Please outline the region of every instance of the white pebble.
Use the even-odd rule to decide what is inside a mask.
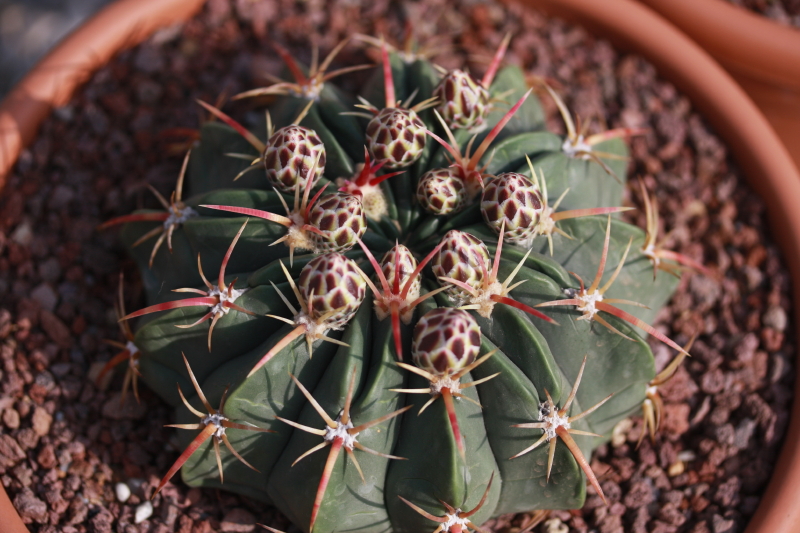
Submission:
[[[135,515],[134,520],[137,525],[150,517],[153,513],[153,508],[152,503],[148,500],[138,506],[135,511]]]
[[[565,524],[558,518],[554,518],[547,520],[544,524],[544,531],[547,533],[569,533],[569,527]]]
[[[627,435],[633,426],[633,421],[629,418],[623,419],[615,425],[612,431],[611,443],[612,447],[621,447],[627,440]]]
[[[117,483],[115,486],[115,490],[116,496],[119,502],[123,503],[127,501],[131,495],[131,491],[129,486],[124,483]]]

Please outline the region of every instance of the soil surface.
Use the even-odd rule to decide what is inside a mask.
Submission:
[[[768,17],[784,24],[800,27],[800,0],[728,0],[729,2],[746,8]]]
[[[219,491],[190,489],[175,478],[150,505],[147,498],[178,454],[169,408],[144,387],[138,406],[132,396],[120,407],[121,374],[103,391],[91,379],[114,352],[102,339],[121,339],[112,308],[120,272],[125,272],[128,309],[142,306],[138,276],[113,231],[97,233],[99,222],[156,203],[145,184],[169,194],[179,171],[182,149],[162,132],[175,127],[196,128],[205,117],[194,103],[195,97],[209,101],[264,84],[263,72],[279,73],[281,66],[268,44],[271,38],[289,47],[301,60],[309,61],[310,41],[316,41],[324,53],[352,31],[399,39],[408,20],[423,42],[435,35],[451,47],[434,58],[447,69],[466,63],[480,75],[506,31],[515,35],[506,58],[556,86],[572,110],[594,128],[647,127],[650,133],[632,140],[631,179],[640,177],[658,197],[665,245],[707,264],[711,275],[685,274],[669,307],[660,314],[657,327],[681,344],[698,333],[690,359],[661,391],[666,404],[663,426],[653,445],[648,439],[635,449],[643,425],[639,416],[620,424],[611,443],[599,449],[591,461],[610,503],[607,507],[591,492],[584,509],[554,513],[534,531],[622,533],[730,533],[741,531],[756,508],[775,461],[788,422],[796,341],[787,328],[790,319],[789,276],[767,229],[764,204],[746,186],[726,147],[680,93],[639,56],[623,55],[579,28],[520,9],[464,0],[461,4],[436,0],[403,3],[311,0],[300,3],[273,0],[228,2],[211,0],[201,15],[180,28],[162,31],[148,42],[112,61],[45,123],[35,144],[21,156],[0,202],[0,479],[32,532],[254,532],[258,521],[286,531],[297,531],[277,512],[251,500]],[[486,528],[500,532],[520,532],[532,518],[525,514],[494,519]],[[336,64],[364,62],[365,48],[350,44]],[[542,95],[551,130],[564,131],[553,102]],[[659,369],[674,356],[663,344],[652,344]],[[642,208],[639,188],[629,187],[627,204]],[[360,80],[353,78],[342,86],[353,91]],[[641,209],[629,220],[644,225]],[[244,121],[244,108],[227,107]]]

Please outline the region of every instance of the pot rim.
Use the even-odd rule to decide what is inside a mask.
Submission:
[[[720,61],[725,66],[739,75],[800,91],[800,76],[798,72],[800,64],[800,28],[784,25],[765,16],[723,0],[639,0],[659,13],[677,26]]]
[[[634,49],[656,65],[664,76],[686,93],[725,140],[745,172],[748,182],[768,204],[770,226],[784,254],[792,276],[794,309],[800,309],[800,210],[793,209],[792,200],[800,197],[800,176],[789,155],[764,117],[742,90],[705,51],[650,9],[630,0],[522,0],[526,4],[572,19],[625,47]],[[201,7],[203,0],[118,0],[87,21],[57,47],[28,74],[0,104],[0,188],[23,147],[33,139],[39,126],[52,110],[68,101],[75,89],[119,50],[137,44],[161,27],[185,20]],[[793,489],[800,484],[800,418],[793,416],[775,470],[757,511],[747,528],[747,532],[793,533],[800,530],[800,507],[794,503]],[[10,519],[4,525],[10,533],[28,532],[16,513],[2,513]],[[800,395],[795,395],[791,413],[800,413]],[[8,498],[0,484],[0,509],[4,509]],[[794,324],[800,332],[800,313],[795,313]],[[706,0],[666,0],[699,3]],[[722,0],[706,1],[723,4]]]
[[[0,104],[0,191],[4,185],[6,178],[21,152],[35,137],[41,124],[54,109],[67,103],[76,89],[87,80],[101,66],[107,63],[114,54],[141,42],[157,30],[186,20],[202,6],[205,0],[118,0],[99,11],[66,37],[32,68],[29,72],[6,96]]]

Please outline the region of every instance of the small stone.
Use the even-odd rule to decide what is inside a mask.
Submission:
[[[543,532],[547,533],[569,533],[569,527],[565,524],[558,518],[553,518],[546,521],[544,524]]]
[[[35,496],[32,490],[28,488],[24,488],[14,499],[14,506],[25,523],[37,522],[42,524],[47,522],[48,515],[48,511],[46,503]]]
[[[244,509],[239,508],[235,508],[225,514],[220,524],[220,531],[227,533],[248,533],[255,530],[255,517],[251,513]]]
[[[733,476],[718,486],[712,499],[725,508],[729,508],[738,504],[740,500],[741,481],[737,476]]]
[[[134,60],[135,67],[141,71],[150,74],[155,73],[163,69],[164,64],[164,60],[161,54],[157,48],[151,45],[142,45],[139,49]]]
[[[690,426],[689,422],[690,406],[684,402],[679,404],[665,404],[664,409],[661,430],[665,433],[680,435],[688,431]]]
[[[57,282],[61,275],[61,267],[58,259],[54,257],[51,257],[39,264],[38,269],[39,274],[43,281],[53,283]]]
[[[633,483],[624,498],[623,502],[627,508],[637,508],[647,505],[655,500],[654,488],[651,482],[647,481],[638,481]]]
[[[153,513],[153,507],[151,501],[147,500],[136,507],[134,515],[134,522],[137,524],[141,523],[149,518]]]
[[[36,461],[41,468],[48,469],[54,468],[57,464],[57,460],[54,448],[52,444],[46,444],[42,448],[37,456]]]
[[[721,392],[725,386],[725,377],[723,373],[720,369],[716,369],[706,372],[701,379],[701,389],[708,394],[715,394]]]
[[[782,307],[776,305],[772,305],[767,309],[762,318],[764,326],[772,328],[778,331],[785,331],[788,321],[786,313]]]
[[[136,94],[140,102],[148,105],[152,105],[158,101],[163,93],[162,85],[151,80],[145,79],[138,83],[136,87]]]
[[[109,510],[105,508],[101,508],[99,512],[92,517],[89,522],[90,528],[89,530],[93,533],[111,533],[114,520],[113,516]]]
[[[48,204],[51,209],[62,209],[67,207],[70,201],[75,197],[75,193],[73,189],[65,185],[61,184],[54,188],[49,200]]]
[[[115,420],[134,420],[141,419],[146,413],[146,406],[137,402],[135,397],[130,390],[126,396],[124,402],[121,402],[121,393],[115,393],[104,403],[102,411],[103,416]]]
[[[24,427],[19,430],[16,436],[16,439],[21,447],[26,450],[35,448],[37,445],[40,437],[32,428]]]
[[[17,227],[11,235],[11,239],[18,244],[24,246],[28,246],[32,242],[33,236],[33,231],[30,222],[26,220],[19,225]]]
[[[716,513],[712,518],[712,527],[713,533],[733,533],[736,529],[734,520],[726,519]]]
[[[117,483],[114,488],[116,497],[119,502],[124,503],[130,498],[131,494],[131,489],[127,484],[123,483]]]
[[[612,447],[617,448],[626,443],[628,432],[633,428],[633,421],[629,418],[625,418],[615,425],[612,431],[611,442]]]
[[[35,433],[40,437],[48,434],[52,423],[52,417],[44,408],[36,406],[32,418],[32,427]]]
[[[4,457],[10,460],[15,461],[20,460],[25,458],[25,453],[15,439],[9,435],[3,434],[0,437],[0,458]]]
[[[733,446],[735,441],[735,431],[732,424],[726,423],[722,425],[715,428],[714,433],[716,439],[719,443],[724,444],[729,446]]]
[[[3,413],[3,422],[7,428],[11,429],[15,429],[19,428],[20,422],[20,418],[19,414],[16,410],[12,408],[7,408]]]
[[[685,471],[685,465],[683,461],[678,460],[673,463],[669,465],[667,472],[669,477],[675,477],[681,474]]]
[[[699,275],[691,277],[690,284],[691,291],[700,305],[704,307],[710,307],[718,300],[722,292],[722,290],[719,283],[705,276]]]
[[[734,440],[733,445],[739,449],[746,449],[748,446],[751,438],[757,426],[757,422],[755,420],[748,418],[744,418],[735,429]]]
[[[39,303],[45,310],[52,312],[56,307],[58,300],[58,296],[51,286],[47,283],[42,283],[31,291],[31,298]]]
[[[40,313],[40,317],[41,325],[48,337],[62,348],[70,348],[72,345],[72,337],[69,329],[55,314],[43,308]]]

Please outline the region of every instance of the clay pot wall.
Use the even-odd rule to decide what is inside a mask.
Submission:
[[[800,308],[800,212],[793,203],[800,196],[800,176],[789,154],[764,116],[739,85],[700,47],[648,8],[633,0],[526,0],[525,4],[574,20],[621,47],[638,52],[658,67],[662,74],[687,94],[731,147],[750,184],[767,201],[772,228],[793,274],[795,308]],[[201,5],[203,0],[119,0],[77,30],[39,64],[0,105],[0,187],[21,150],[34,138],[39,125],[53,109],[67,102],[75,88],[120,49],[138,43],[159,28],[189,18]],[[795,501],[795,490],[800,484],[800,417],[794,416],[775,472],[757,513],[748,527],[747,532],[793,533],[800,530],[800,508]],[[0,531],[11,533],[27,532],[0,485]],[[799,396],[795,398],[794,413],[800,412]],[[800,331],[800,314],[795,320]],[[794,51],[800,54],[800,45]]]

